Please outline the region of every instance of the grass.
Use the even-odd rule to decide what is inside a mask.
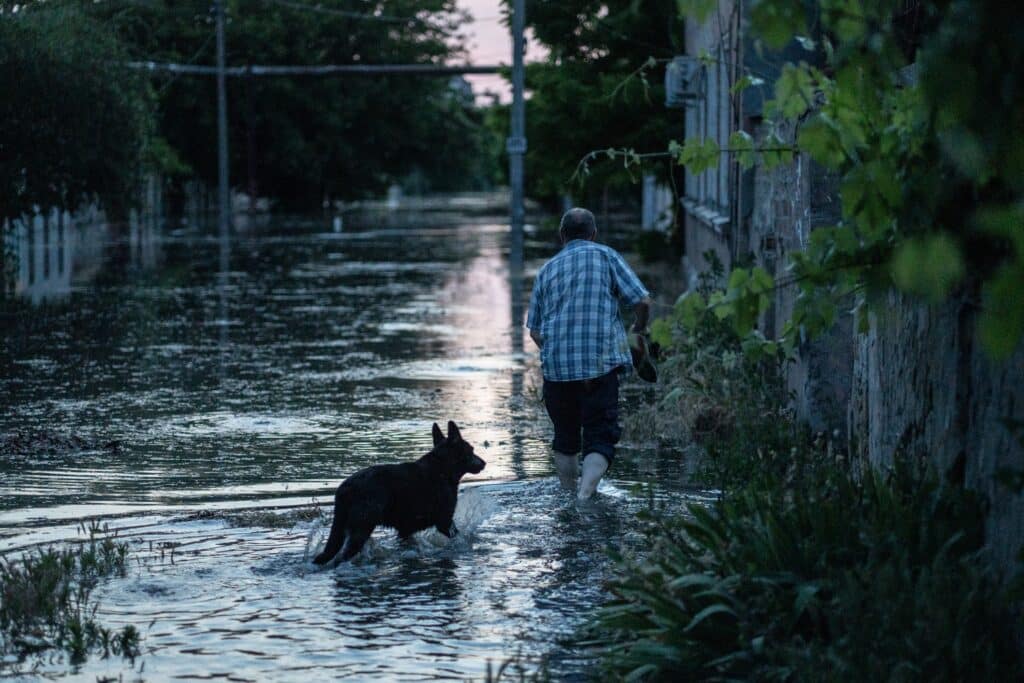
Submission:
[[[91,653],[106,657],[113,655],[132,658],[139,654],[140,634],[132,624],[115,632],[96,622],[97,603],[92,600],[92,592],[100,579],[113,575],[125,576],[128,546],[105,536],[97,523],[83,528],[89,535],[89,541],[62,549],[48,548],[40,549],[17,558],[0,558],[0,652],[20,658],[54,649],[64,651],[73,664],[82,663]]]

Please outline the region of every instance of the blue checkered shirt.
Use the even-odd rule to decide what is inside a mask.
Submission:
[[[542,339],[541,358],[543,377],[550,381],[570,381],[594,378],[608,373],[620,366],[633,367],[624,327],[620,319],[618,301],[634,306],[648,296],[648,291],[618,253],[612,248],[588,240],[572,240],[554,257],[543,266],[535,278],[526,324],[529,329],[539,331]]]

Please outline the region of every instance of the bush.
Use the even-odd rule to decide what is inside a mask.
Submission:
[[[614,598],[597,614],[593,643],[605,649],[603,664],[610,675],[647,680],[1018,680],[1023,671],[1012,641],[1012,621],[1003,596],[980,556],[983,537],[983,508],[972,494],[940,484],[934,476],[905,468],[885,475],[869,471],[859,480],[835,465],[805,469],[797,487],[763,481],[730,494],[710,508],[692,507],[690,517],[662,520],[651,514],[648,533],[650,552],[644,559],[620,558],[618,577],[610,584]]]
[[[784,469],[800,431],[794,422],[784,399],[786,393],[780,373],[781,361],[778,356],[750,356],[743,347],[742,341],[729,324],[702,306],[694,306],[695,301],[710,301],[721,295],[719,284],[723,277],[723,266],[712,251],[703,255],[712,268],[701,274],[697,288],[679,298],[669,316],[653,321],[650,338],[660,346],[664,357],[659,366],[659,382],[665,393],[631,413],[624,421],[634,438],[651,441],[676,449],[696,446],[704,456],[703,478],[718,488],[745,481],[764,469],[768,461],[781,463]]]

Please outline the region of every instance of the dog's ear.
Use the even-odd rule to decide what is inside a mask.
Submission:
[[[461,440],[461,435],[457,426],[453,421],[448,421],[448,439],[453,442]]]
[[[445,438],[440,428],[436,422],[433,424],[432,433],[434,446],[436,447],[440,445],[444,442]]]

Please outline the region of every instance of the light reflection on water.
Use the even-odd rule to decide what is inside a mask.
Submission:
[[[654,482],[658,499],[677,507],[695,494],[682,495],[680,465],[670,457],[624,450],[598,505],[580,510],[555,483],[548,458],[549,425],[537,400],[541,382],[534,353],[523,353],[521,318],[528,283],[508,278],[503,224],[467,224],[322,234],[307,224],[278,224],[268,235],[248,234],[227,244],[187,233],[164,241],[164,267],[152,278],[82,288],[65,304],[14,318],[0,350],[0,429],[48,429],[122,442],[121,450],[18,456],[0,461],[0,550],[76,537],[74,519],[105,514],[133,546],[131,574],[102,584],[100,618],[106,624],[133,623],[145,632],[145,678],[228,676],[254,680],[291,680],[311,674],[389,679],[480,678],[487,662],[511,655],[549,656],[556,678],[584,675],[589,660],[572,642],[573,630],[601,598],[601,582],[609,572],[606,550],[637,545],[635,516],[647,498],[630,490],[633,482]],[[489,466],[464,487],[456,520],[464,535],[451,544],[430,531],[409,546],[380,531],[356,565],[316,572],[305,560],[324,531],[318,523],[298,522],[287,529],[236,525],[231,509],[303,505],[317,498],[327,509],[338,481],[366,465],[415,458],[430,447],[429,423],[455,420]],[[99,675],[131,674],[127,664],[93,659],[75,673],[58,662],[43,668],[48,674],[94,680]],[[221,246],[231,249],[228,268],[220,269]],[[552,252],[548,249],[526,265],[528,273]]]

